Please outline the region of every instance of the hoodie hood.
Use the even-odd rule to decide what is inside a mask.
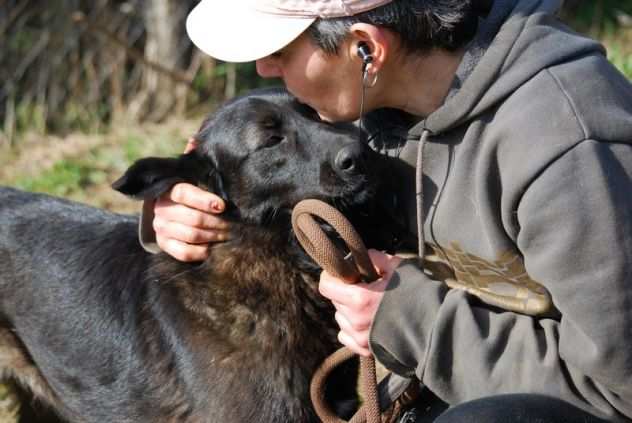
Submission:
[[[469,45],[455,76],[451,89],[443,105],[411,130],[411,134],[420,135],[424,129],[436,134],[446,131],[474,118],[494,106],[543,69],[573,59],[598,52],[605,55],[605,51],[601,45],[595,41],[572,32],[554,18],[562,4],[561,0],[496,0],[487,16],[481,20],[480,27],[476,37]]]

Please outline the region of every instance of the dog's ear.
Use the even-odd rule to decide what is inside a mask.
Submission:
[[[174,185],[181,182],[185,182],[196,185],[203,183],[208,183],[209,176],[218,173],[208,161],[198,157],[195,153],[183,154],[177,158],[146,158],[137,161],[126,171],[124,175],[112,184],[113,189],[137,199],[154,199],[170,189]]]

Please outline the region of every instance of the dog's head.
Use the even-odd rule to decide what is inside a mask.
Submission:
[[[157,197],[178,182],[188,182],[202,187],[223,197],[228,204],[227,217],[259,224],[269,224],[281,219],[286,221],[293,206],[301,200],[308,198],[320,199],[344,209],[360,208],[371,200],[377,190],[376,154],[367,146],[362,134],[353,124],[329,124],[321,121],[313,110],[297,101],[284,91],[267,89],[256,91],[228,102],[205,121],[196,137],[198,145],[194,151],[176,158],[146,158],[135,163],[113,186],[122,193],[144,199]]]

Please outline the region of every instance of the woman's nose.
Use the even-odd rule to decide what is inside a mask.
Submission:
[[[268,78],[281,77],[282,75],[281,68],[276,60],[270,56],[265,57],[256,61],[256,68],[258,75],[264,78]]]

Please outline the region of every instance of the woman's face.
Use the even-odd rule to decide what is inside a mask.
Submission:
[[[351,121],[357,119],[359,115],[360,99],[360,78],[361,74],[360,61],[352,59],[347,53],[349,49],[346,42],[339,49],[338,54],[327,54],[316,46],[310,39],[308,34],[304,33],[280,51],[257,61],[256,66],[258,74],[265,78],[278,77],[282,79],[287,89],[302,102],[314,108],[323,120],[334,122],[339,121]]]

